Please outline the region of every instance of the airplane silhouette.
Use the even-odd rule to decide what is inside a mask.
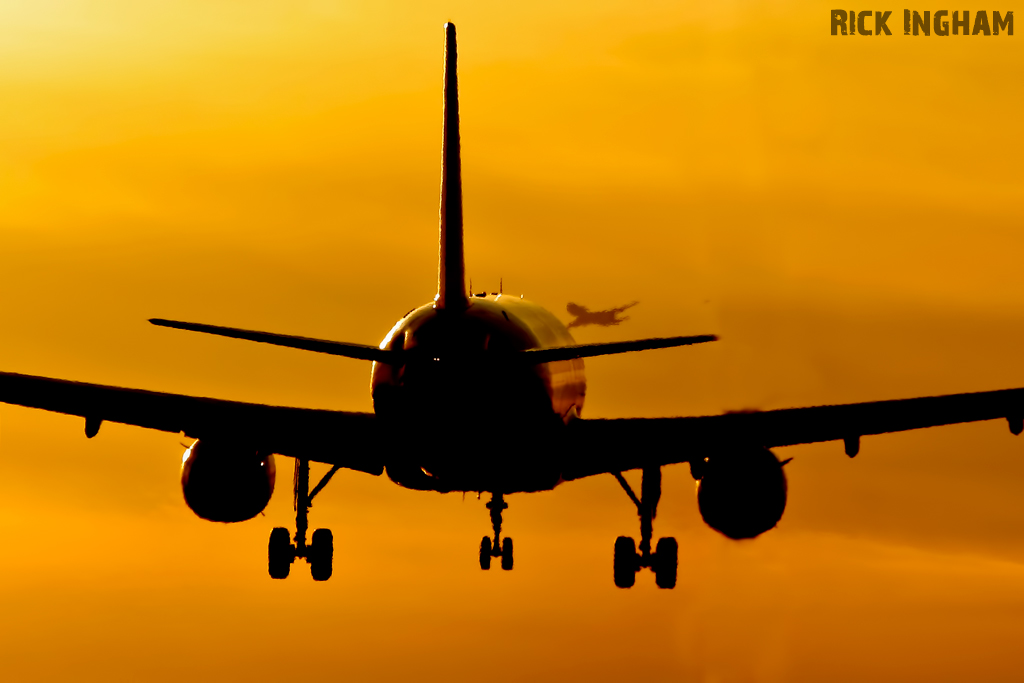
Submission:
[[[619,307],[601,311],[591,312],[588,307],[571,302],[567,304],[566,309],[569,314],[575,317],[567,326],[567,329],[589,325],[610,326],[617,325],[629,319],[629,316],[617,317],[621,313],[639,303],[634,301]]]
[[[313,499],[342,468],[383,475],[404,488],[442,492],[488,492],[493,535],[482,538],[478,557],[483,570],[497,557],[503,569],[513,569],[513,540],[501,534],[506,494],[550,490],[561,483],[597,475],[613,475],[638,509],[641,543],[623,535],[614,542],[613,575],[616,586],[631,587],[640,568],[652,568],[659,588],[676,586],[678,546],[674,538],[661,538],[652,549],[654,519],[661,494],[661,467],[686,462],[697,484],[698,509],[707,525],[732,539],[752,538],[776,526],[786,507],[787,487],[783,464],[770,449],[813,442],[842,441],[848,457],[858,454],[861,436],[982,420],[1006,419],[1013,434],[1024,432],[1024,388],[866,403],[683,417],[584,420],[584,357],[712,342],[715,336],[703,335],[579,345],[553,314],[519,297],[470,295],[465,289],[455,26],[448,24],[446,34],[438,288],[434,299],[404,315],[377,347],[154,318],[156,325],[371,361],[372,413],[303,409],[156,392],[0,372],[0,402],[84,417],[86,437],[95,437],[104,420],[181,434],[195,439],[182,460],[181,483],[186,504],[202,519],[233,523],[256,517],[268,504],[276,481],[275,455],[294,458],[295,531],[273,528],[268,545],[268,574],[283,580],[297,558],[308,561],[314,580],[327,580],[333,572],[334,539],[329,529],[316,529],[307,543],[308,515]],[[332,465],[320,482],[310,489],[310,461]],[[643,475],[638,496],[621,472],[639,469]]]

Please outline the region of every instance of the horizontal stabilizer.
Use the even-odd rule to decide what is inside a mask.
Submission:
[[[158,319],[153,318],[148,321],[154,325],[270,344],[363,360],[370,360],[387,363],[395,363],[400,352],[385,350],[372,346],[255,331],[219,326]]]
[[[386,350],[371,346],[211,325],[153,318],[149,321],[154,325],[264,343],[351,358],[374,361],[396,365],[403,363],[410,355],[410,351]],[[536,364],[587,357],[653,349],[667,348],[716,341],[717,337],[712,334],[684,337],[656,338],[621,342],[597,343],[550,348],[530,349],[513,354],[531,364]],[[462,356],[471,356],[463,351]]]
[[[532,349],[521,352],[533,363],[541,363],[612,354],[653,349],[669,348],[715,341],[719,338],[714,335],[698,335],[683,337],[655,338],[622,342],[596,343],[550,348]]]

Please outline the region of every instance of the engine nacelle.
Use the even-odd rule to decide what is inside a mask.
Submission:
[[[264,510],[273,493],[276,476],[275,462],[272,454],[263,455],[254,449],[223,441],[196,441],[184,454],[181,472],[181,484],[186,503],[197,516],[207,520],[221,522],[238,522],[251,519]]]
[[[697,484],[698,505],[705,523],[729,538],[738,539],[753,538],[775,527],[783,515],[787,498],[787,484],[782,464],[769,449],[755,447],[731,449],[707,458],[700,469],[702,475]]]

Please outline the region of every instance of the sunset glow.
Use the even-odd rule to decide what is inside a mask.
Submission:
[[[443,22],[458,22],[467,277],[479,288],[538,302],[567,324],[569,301],[600,311],[639,301],[622,324],[572,328],[578,343],[715,333],[716,343],[587,359],[587,418],[693,415],[1024,387],[1024,141],[1019,134],[1024,88],[1021,36],[905,38],[896,8],[889,37],[831,37],[827,5],[813,2],[439,2],[20,0],[0,3],[0,370],[278,405],[369,411],[370,363],[153,327],[155,316],[377,346],[408,309],[430,302],[436,291]],[[278,458],[278,488],[264,516],[234,525],[203,522],[185,507],[178,478],[186,438],[107,423],[89,440],[79,419],[0,404],[0,677],[4,680],[257,680],[308,679],[488,681],[946,681],[1015,679],[1024,620],[1024,445],[999,421],[864,438],[852,461],[840,442],[776,449],[789,477],[789,505],[778,528],[753,541],[730,542],[701,523],[687,466],[667,467],[655,534],[679,539],[679,587],[666,592],[643,580],[626,592],[611,583],[615,536],[636,533],[636,511],[610,475],[564,484],[551,493],[509,495],[504,525],[517,542],[514,572],[480,571],[475,546],[490,527],[483,499],[402,490],[384,478],[342,470],[314,503],[310,524],[334,529],[334,577],[320,585],[298,564],[286,583],[266,576],[267,534],[292,520],[291,459]]]

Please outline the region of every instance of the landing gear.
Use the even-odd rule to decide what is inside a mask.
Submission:
[[[654,555],[654,568],[657,587],[665,589],[671,589],[675,587],[677,579],[678,555],[678,544],[674,538],[668,537],[659,539]]]
[[[631,537],[620,536],[616,540],[614,548],[614,579],[616,587],[625,588],[632,587],[635,583],[635,576],[638,569],[638,559],[635,542]]]
[[[513,542],[511,538],[505,538],[502,543],[501,554],[501,568],[506,571],[513,569]]]
[[[311,542],[306,544],[306,535],[308,528],[308,514],[313,499],[327,484],[339,468],[335,466],[325,475],[312,491],[309,491],[309,460],[296,459],[294,479],[294,507],[296,511],[296,530],[293,543],[290,541],[288,528],[279,527],[272,530],[268,546],[268,567],[271,578],[284,579],[289,575],[291,564],[298,558],[305,558],[310,565],[312,577],[315,581],[325,581],[331,577],[333,570],[333,535],[329,529],[317,529],[313,532]]]
[[[489,570],[490,568],[492,555],[492,543],[490,537],[484,536],[480,544],[479,555],[480,566],[482,570]]]
[[[675,587],[677,579],[678,545],[674,538],[659,538],[656,549],[652,553],[653,520],[656,516],[657,507],[661,494],[661,475],[660,466],[642,469],[641,497],[637,497],[621,473],[613,473],[617,480],[636,506],[640,521],[641,540],[638,551],[633,538],[623,536],[617,537],[614,548],[614,579],[616,587],[627,588],[634,586],[636,573],[645,566],[654,570],[656,583],[659,588],[670,589]]]
[[[290,541],[290,535],[288,529],[281,527],[273,529],[270,536],[268,552],[269,575],[275,579],[285,579],[289,574],[291,564],[294,560],[294,551]]]
[[[308,550],[307,559],[310,565],[312,578],[316,581],[326,581],[332,576],[333,568],[333,535],[329,529],[318,529],[313,532],[311,545]]]
[[[493,493],[491,500],[485,505],[490,511],[490,516],[494,535],[493,540],[486,536],[481,540],[479,552],[479,560],[481,569],[487,571],[490,567],[492,557],[501,557],[501,568],[507,571],[513,569],[513,543],[511,538],[501,539],[502,512],[509,507],[504,501],[502,493]]]

